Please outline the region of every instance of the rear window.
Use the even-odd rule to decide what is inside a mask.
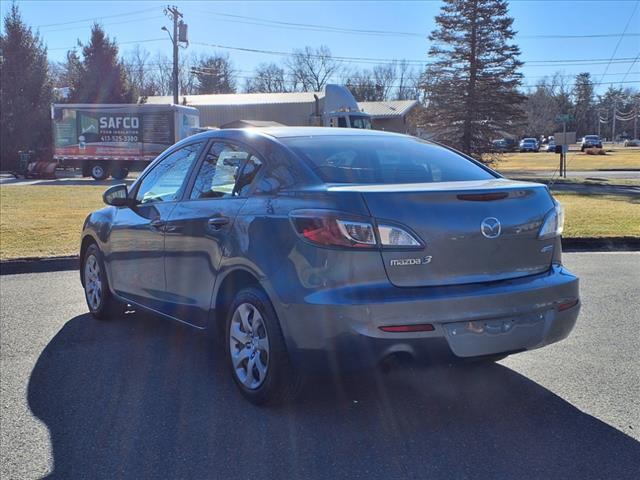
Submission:
[[[325,183],[374,183],[378,184],[446,182],[480,180],[495,178],[492,174],[464,157],[445,148],[411,137],[359,136],[319,136],[321,137],[283,138],[283,143],[308,162]]]

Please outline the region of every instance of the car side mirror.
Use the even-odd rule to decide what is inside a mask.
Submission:
[[[128,188],[126,184],[119,184],[111,187],[106,190],[103,195],[103,200],[105,204],[118,207],[131,205],[131,201],[128,197]]]

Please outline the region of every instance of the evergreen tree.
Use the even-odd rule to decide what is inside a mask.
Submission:
[[[511,42],[516,34],[512,28],[513,20],[508,14],[507,2],[503,0],[445,0],[440,14],[436,18],[437,27],[429,37],[432,44],[428,54],[433,60],[425,72],[425,84],[427,104],[426,123],[436,138],[465,152],[478,157],[489,149],[491,140],[500,137],[503,131],[512,132],[522,117],[521,104],[525,98],[518,90],[523,76],[517,70],[523,65],[519,58],[519,48]]]
[[[70,52],[68,57],[73,83],[71,87],[70,102],[85,103],[127,103],[132,101],[131,94],[127,81],[124,67],[118,57],[118,48],[116,42],[109,39],[99,24],[94,24],[91,31],[91,37],[89,43],[82,48],[82,63],[77,64],[77,55],[74,59],[75,52]]]
[[[37,158],[50,159],[51,133],[50,106],[52,91],[48,76],[47,52],[38,34],[34,34],[31,29],[23,22],[17,5],[14,3],[4,19],[4,33],[0,35],[0,49],[2,56],[0,63],[0,143],[0,169],[5,170],[14,169],[17,164],[18,150],[36,150]]]
[[[574,106],[574,121],[577,134],[578,137],[594,133],[596,128],[595,121],[594,94],[594,86],[589,72],[581,73],[576,76],[573,90]]]

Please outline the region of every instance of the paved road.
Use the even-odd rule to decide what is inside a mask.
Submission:
[[[567,341],[538,351],[523,353],[492,366],[400,370],[349,377],[316,379],[298,404],[266,410],[249,405],[235,391],[221,361],[204,336],[185,327],[132,312],[110,322],[98,322],[87,316],[75,272],[1,276],[1,479],[36,478],[49,474],[54,478],[220,478],[224,479],[271,478],[364,478],[368,479],[423,478],[595,478],[636,479],[640,470],[640,295],[640,253],[566,254],[566,263],[582,277],[583,309],[578,327]]]

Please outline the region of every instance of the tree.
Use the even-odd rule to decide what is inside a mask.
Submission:
[[[144,97],[158,94],[159,89],[154,74],[154,69],[150,61],[150,53],[137,44],[125,57],[123,61],[123,65],[132,94],[132,98],[135,102],[139,97]]]
[[[377,86],[372,71],[364,69],[366,70],[353,70],[346,75],[343,82],[358,102],[365,101],[378,101],[382,100],[381,91]]]
[[[308,46],[301,50],[294,50],[292,56],[287,60],[287,64],[292,81],[293,90],[304,91],[321,91],[330,80],[333,77],[339,74],[341,70],[341,65],[339,61],[333,58],[328,47],[324,46],[315,49]]]
[[[516,32],[512,29],[513,19],[508,16],[507,0],[445,0],[441,12],[436,18],[437,27],[429,37],[432,44],[428,54],[433,60],[425,72],[428,118],[427,122],[436,138],[465,152],[478,157],[489,149],[492,141],[504,131],[513,131],[515,125],[522,117],[521,105],[525,98],[518,90],[522,77],[518,70],[523,65],[519,58],[519,48],[511,42]]]
[[[572,94],[574,106],[574,124],[578,136],[583,136],[589,134],[593,134],[595,130],[594,88],[589,72],[581,73],[576,76]]]
[[[172,61],[166,54],[158,53],[153,59],[153,65],[154,65],[152,78],[157,94],[171,96],[173,91],[173,78]],[[178,64],[179,70],[179,74],[178,78],[179,84],[179,90],[181,95],[188,95],[196,93],[196,78],[191,69],[192,60],[189,55],[180,55]]]
[[[247,79],[245,85],[245,91],[248,93],[275,93],[288,92],[287,83],[285,79],[285,72],[283,68],[274,63],[264,64],[261,64],[255,69],[252,77]]]
[[[47,52],[38,34],[34,34],[31,29],[22,20],[18,6],[14,3],[3,20],[4,24],[4,33],[0,34],[0,51],[3,55],[0,59],[0,143],[0,169],[5,170],[13,169],[17,164],[18,150],[35,150],[39,158],[50,159],[51,135],[50,104],[52,97],[52,89],[48,74]]]
[[[197,92],[200,94],[213,94],[236,93],[236,82],[234,70],[228,55],[220,54],[216,54],[203,57],[197,61],[192,69],[197,81]]]
[[[70,100],[79,103],[129,103],[132,99],[132,94],[127,82],[124,66],[118,58],[118,48],[115,41],[109,39],[100,25],[96,23],[92,27],[89,43],[82,46],[82,61],[79,66],[78,77],[71,86]]]
[[[406,60],[401,60],[397,66],[398,73],[397,74],[397,87],[394,99],[397,100],[413,100],[418,99],[419,95],[418,90],[419,78]]]

